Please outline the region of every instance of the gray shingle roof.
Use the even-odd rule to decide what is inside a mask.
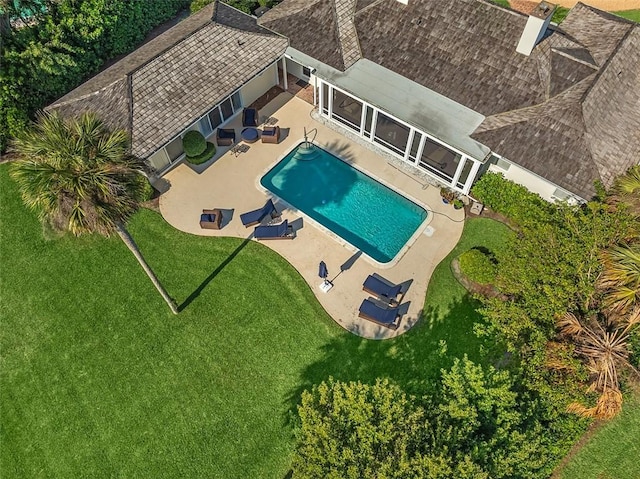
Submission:
[[[221,3],[215,2],[196,14],[189,17],[66,95],[48,107],[66,114],[76,114],[86,110],[94,110],[111,125],[128,129],[132,139],[132,153],[144,158],[178,134],[217,103],[282,56],[288,44],[288,40],[256,24],[255,19]]]
[[[350,52],[350,62],[355,56],[356,41],[362,56],[486,116],[485,120],[472,137],[512,161],[585,198],[592,196],[594,179],[600,179],[606,184],[640,158],[638,150],[640,143],[640,49],[637,25],[580,3],[574,7],[559,28],[551,28],[528,57],[515,52],[528,16],[478,0],[410,0],[407,6],[393,0],[356,0],[354,15],[344,14],[345,2],[351,9],[352,0],[312,0],[317,17],[308,18],[297,0],[286,0],[259,20],[263,25],[289,37],[293,47],[321,62],[343,71],[349,69],[343,52]],[[356,35],[341,36],[333,20],[334,16],[353,23]]]
[[[260,17],[257,22],[263,26],[279,33],[287,37],[292,47],[305,53],[339,70],[345,70],[343,56],[338,34],[337,17],[332,1],[326,0],[286,0]]]
[[[533,108],[514,111],[488,117],[472,136],[498,153],[558,185],[587,199],[595,193],[593,182],[600,179],[606,187],[611,185],[615,177],[640,161],[640,27],[627,24],[627,32],[615,51],[602,68],[548,101]],[[576,12],[581,15],[582,8]]]

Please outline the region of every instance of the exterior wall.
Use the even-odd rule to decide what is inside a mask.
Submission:
[[[288,73],[298,78],[307,80],[307,77],[303,73],[303,66],[300,64],[286,57],[286,68]]]
[[[273,86],[276,85],[277,72],[277,68],[276,64],[273,64],[259,75],[251,80],[240,89],[243,105],[248,106]]]
[[[503,174],[505,178],[523,186],[532,192],[539,194],[545,200],[551,202],[566,199],[572,202],[581,202],[582,199],[566,191],[554,184],[510,162],[503,160],[508,165],[508,169],[506,170],[493,163],[489,168],[489,171],[495,172]]]

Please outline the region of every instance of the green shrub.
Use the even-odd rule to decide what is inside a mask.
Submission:
[[[538,195],[529,191],[524,187],[504,178],[501,174],[489,172],[482,176],[472,189],[472,195],[493,210],[504,215],[516,223],[522,225],[548,218],[553,210],[553,206]]]
[[[183,144],[183,148],[187,157],[195,157],[201,155],[205,151],[206,147],[206,141],[203,135],[198,131],[193,131],[193,130],[186,133],[182,140]]]
[[[192,156],[187,156],[186,158],[188,162],[195,165],[204,163],[213,157],[216,151],[216,148],[214,144],[210,142],[205,142],[205,150],[199,155],[191,157]]]
[[[562,7],[561,6],[557,6],[552,17],[552,22],[559,24],[565,19],[568,14],[570,10],[570,8]]]
[[[477,249],[471,249],[460,255],[459,260],[460,268],[463,274],[476,283],[485,284],[490,284],[496,279],[496,265],[490,256]]]
[[[193,0],[191,3],[190,7],[190,11],[192,14],[197,12],[209,4],[213,2],[213,0]]]

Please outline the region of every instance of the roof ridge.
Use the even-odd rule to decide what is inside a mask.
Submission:
[[[362,53],[354,20],[357,4],[357,0],[332,0],[334,8],[332,9],[334,13],[336,21],[336,25],[343,64],[346,70],[362,57]],[[338,12],[344,8],[345,12]]]
[[[538,104],[529,106],[514,110],[498,113],[487,117],[472,134],[487,132],[486,131],[502,128],[513,124],[520,123],[547,116],[551,116],[560,110],[571,108],[581,105],[581,100],[574,99],[573,96],[582,95],[580,90],[593,81],[594,72],[566,90]]]
[[[630,28],[623,36],[614,49],[608,57],[604,64],[599,68],[593,81],[589,87],[584,93],[581,99],[581,103],[585,100],[594,86],[609,66],[613,59],[618,53],[621,47],[627,40],[636,27],[637,28],[640,29],[640,24],[636,24]]]
[[[117,83],[127,79],[129,77],[125,74],[108,84],[104,86],[97,90],[91,91],[83,95],[76,97],[70,98],[64,101],[56,101],[48,105],[44,109],[46,110],[50,108],[65,106],[85,99],[96,95],[100,94]]]
[[[213,14],[217,6],[218,0],[211,4],[212,15],[210,16],[208,21],[174,43],[168,46],[144,62],[140,64],[132,70],[125,74],[130,77],[135,73],[150,63],[163,55],[180,44],[205,28],[212,25]],[[209,5],[202,9],[202,11],[205,11]],[[172,29],[168,29],[166,33]]]
[[[566,51],[563,51],[563,49],[568,49],[571,47],[555,47],[551,46],[551,51],[556,53],[569,59],[582,64],[591,68],[595,70],[599,70],[601,68],[591,62],[584,60],[578,58]],[[585,49],[588,53],[588,49]]]

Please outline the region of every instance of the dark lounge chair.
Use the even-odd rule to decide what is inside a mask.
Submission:
[[[204,229],[214,229],[218,230],[221,229],[222,213],[220,209],[214,209],[210,210],[206,209],[202,211],[200,222],[200,227]]]
[[[296,236],[292,226],[288,224],[287,219],[278,225],[269,225],[257,226],[254,231],[254,238],[261,240],[293,239]]]
[[[363,301],[359,309],[359,317],[375,323],[393,330],[396,330],[399,326],[402,316],[399,311],[399,306],[392,307],[374,298],[368,298]]]
[[[244,108],[242,115],[242,123],[243,127],[258,127],[258,110],[253,108]]]
[[[260,223],[263,219],[269,216],[274,219],[282,215],[276,210],[277,209],[270,198],[262,208],[245,213],[240,215],[241,220],[244,226],[247,227],[253,226]]]
[[[395,284],[387,280],[378,274],[374,273],[373,275],[369,275],[363,284],[363,290],[371,294],[388,303],[396,304],[400,302],[404,295],[401,284]]]
[[[218,128],[216,131],[216,141],[218,146],[230,146],[234,144],[236,138],[234,129],[222,128]]]

